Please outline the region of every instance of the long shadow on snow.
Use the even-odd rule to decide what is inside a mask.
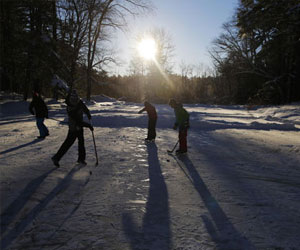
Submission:
[[[205,116],[201,117],[195,117],[191,115],[190,118],[190,122],[191,130],[195,129],[199,129],[209,131],[221,129],[242,129],[261,130],[270,131],[268,130],[291,131],[300,131],[300,129],[296,128],[293,124],[264,123],[255,122],[249,123],[234,122],[230,121],[220,120],[210,121],[204,120]],[[106,115],[98,115],[94,114],[92,118],[94,128],[95,127],[104,127],[115,128],[132,127],[147,128],[147,116],[145,115],[138,116],[112,115],[104,116]],[[173,125],[175,120],[174,115],[160,115],[158,112],[157,128],[171,128]]]
[[[143,219],[143,223],[141,232],[139,232],[138,227],[130,214],[123,214],[123,227],[126,235],[130,240],[132,249],[141,249],[141,248],[166,250],[171,249],[171,238],[170,221],[168,199],[168,193],[157,154],[157,146],[154,144],[148,144],[147,147],[148,152],[149,174],[149,191],[148,200],[146,206],[146,212]]]
[[[11,124],[19,123],[32,122],[36,120],[35,116],[31,115],[25,114],[24,115],[18,114],[18,116],[13,118],[5,117],[0,118],[0,125],[4,125]],[[45,120],[47,124],[47,120],[55,120],[62,124],[67,124],[67,112],[63,113],[60,111],[49,111],[49,118],[45,119]],[[62,118],[65,120],[60,120],[57,118]]]
[[[0,108],[1,112],[4,116],[10,116],[24,114],[28,114],[29,112],[28,107],[29,109],[29,102],[25,101],[10,101],[2,104],[0,104]]]
[[[252,207],[251,214],[244,218],[246,220],[250,218],[257,224],[264,223],[264,229],[257,227],[255,230],[263,236],[264,230],[271,234],[277,235],[277,228],[286,234],[283,238],[282,232],[280,237],[273,241],[274,244],[285,244],[285,242],[293,242],[288,239],[298,239],[296,235],[299,230],[296,225],[299,225],[299,217],[295,217],[295,211],[299,206],[297,196],[299,196],[299,187],[300,183],[294,173],[296,170],[290,172],[289,168],[294,169],[299,165],[297,159],[291,158],[283,152],[273,152],[271,157],[268,154],[271,148],[258,143],[248,148],[243,144],[244,138],[237,139],[233,137],[228,137],[220,136],[216,138],[208,135],[201,138],[197,132],[197,137],[191,138],[190,143],[197,155],[201,155],[202,160],[208,164],[209,171],[220,180],[222,180],[222,187],[229,191],[230,195],[236,197],[236,203],[245,204],[245,207]],[[290,198],[293,205],[286,205],[286,199],[281,199],[284,186],[289,187],[287,195],[294,195]],[[269,186],[262,191],[260,186],[265,185],[263,182],[276,183],[283,187],[282,189],[272,188]],[[280,221],[293,222],[291,225],[295,226],[295,230],[289,231],[290,228],[285,228],[281,226]],[[255,157],[255,151],[266,153],[264,159]],[[210,145],[204,144],[201,147],[201,139],[207,141],[207,137],[212,139]],[[274,162],[283,167],[275,167]],[[274,221],[272,224],[265,222]],[[291,166],[285,166],[288,162]],[[278,191],[278,198],[274,198],[277,196]],[[265,243],[268,240],[264,239]]]
[[[35,120],[36,118],[33,116],[29,117],[27,114],[25,117],[25,115],[22,117],[20,116],[16,118],[15,117],[13,118],[8,118],[6,117],[2,119],[0,119],[0,125],[4,125],[18,123],[22,122],[23,123],[27,122],[31,122]]]
[[[36,139],[32,141],[31,142],[20,145],[9,149],[5,150],[1,152],[0,151],[0,155],[3,154],[5,154],[19,149],[27,146],[32,145],[34,144],[43,141],[40,139]]]
[[[133,117],[120,115],[111,115],[107,116],[94,115],[92,118],[93,126],[96,127],[100,127],[119,128],[132,127],[147,128],[148,123],[148,119],[146,115],[141,115],[137,117]],[[169,117],[158,117],[157,124],[156,128],[171,128],[174,122],[174,119],[170,120]]]
[[[27,185],[19,195],[1,214],[1,234],[3,235],[9,225],[29,200],[30,198],[47,176],[55,170],[57,168],[54,168],[43,174],[37,178],[29,182]]]
[[[235,249],[255,249],[252,243],[235,228],[230,221],[230,220],[220,206],[217,201],[210,192],[205,183],[200,176],[192,162],[187,155],[177,157],[173,156],[182,170],[190,181],[192,183],[202,199],[210,214],[213,221],[211,221],[207,216],[202,216],[202,220],[206,227],[208,232],[211,236],[213,241],[217,244],[217,249],[229,249],[228,247]],[[188,172],[187,174],[186,169]]]
[[[283,184],[296,187],[300,187],[300,182],[298,181],[298,177],[293,174],[289,174],[287,167],[283,168],[274,167],[274,161],[279,165],[281,165],[288,163],[289,168],[295,169],[299,165],[297,159],[292,157],[292,155],[287,155],[276,148],[269,147],[265,145],[255,144],[252,146],[256,151],[266,154],[264,159],[254,157],[254,153],[251,148],[247,148],[243,143],[245,143],[245,139],[241,138],[239,140],[230,136],[227,137],[223,136],[218,137],[211,137],[211,143],[206,148],[205,152],[200,151],[211,164],[211,170],[215,170],[217,174],[221,174],[231,181],[230,177],[234,174],[235,178],[246,178],[272,182]],[[195,134],[191,133],[192,137],[190,139],[191,146],[195,149],[202,145],[201,140],[206,141],[209,136],[199,139],[199,133]],[[241,163],[245,166],[237,169],[235,165]],[[232,166],[229,174],[224,166]],[[218,160],[222,162],[222,168],[219,168],[219,164]],[[272,161],[268,161],[270,152]],[[230,156],[230,160],[226,159],[228,155]],[[295,150],[295,156],[297,156],[297,152]],[[231,147],[225,146],[222,145],[229,145]],[[208,148],[210,145],[212,149]],[[241,188],[237,186],[236,188]]]
[[[196,117],[200,116],[207,117],[229,118],[244,119],[246,120],[249,119],[253,120],[258,119],[254,117],[245,113],[245,115],[241,114],[235,114],[213,113],[205,112],[191,111],[189,112],[190,116]]]
[[[80,206],[82,202],[82,198],[80,201],[71,211],[62,221],[56,229],[47,239],[48,240],[52,239],[58,231],[62,228],[66,221],[67,221],[73,216]],[[90,179],[90,177],[88,177],[82,187],[83,188],[89,183]]]
[[[67,188],[71,182],[73,176],[76,172],[80,170],[81,166],[75,166],[57,185],[43,200],[28,212],[26,216],[21,219],[5,236],[1,240],[1,249],[4,249],[10,245],[25,229],[54,198],[58,194]],[[29,196],[27,195],[28,199],[30,196],[42,181],[42,180],[46,178],[46,174],[47,175],[55,169],[52,169],[44,175],[42,175],[37,183],[33,186],[34,190],[29,191],[25,190],[30,188],[25,188],[24,192],[29,192]],[[20,208],[24,201],[20,200],[21,204],[19,206]],[[8,222],[11,222],[11,219],[8,219]],[[2,221],[2,214],[1,219]]]

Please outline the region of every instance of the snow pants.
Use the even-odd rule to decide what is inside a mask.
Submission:
[[[78,141],[78,161],[84,161],[86,156],[85,148],[84,143],[84,138],[83,129],[82,129],[75,131],[70,131],[69,129],[67,137],[61,146],[58,151],[54,156],[53,158],[59,161],[63,156],[69,149],[73,144],[75,141],[77,137]]]
[[[187,152],[187,128],[179,130],[179,149],[180,151]]]
[[[147,139],[151,140],[156,138],[156,125],[157,119],[149,119],[148,122],[148,132]]]
[[[41,137],[45,137],[45,136],[49,135],[49,133],[48,129],[44,124],[44,118],[38,118],[37,116],[36,121],[37,128],[39,129],[39,131]]]

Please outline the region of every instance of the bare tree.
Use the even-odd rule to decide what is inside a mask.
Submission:
[[[102,65],[109,62],[116,62],[111,53],[107,53],[107,51],[103,45],[105,42],[109,41],[109,35],[108,31],[111,31],[111,29],[121,29],[125,27],[126,23],[126,19],[127,15],[131,15],[135,16],[142,11],[149,10],[151,6],[150,5],[149,1],[137,0],[86,0],[88,8],[88,33],[87,56],[86,62],[87,66],[87,99],[90,100],[92,79],[91,76],[93,70],[96,66],[101,68]]]
[[[142,58],[136,55],[134,55],[130,61],[129,65],[129,69],[130,75],[136,76],[141,75],[143,75],[144,67],[143,63]]]
[[[171,73],[173,68],[173,61],[172,61],[174,57],[175,45],[173,44],[171,35],[164,29],[162,28],[153,28],[149,33],[153,38],[156,42],[157,46],[157,51],[156,60],[162,70],[166,73]]]
[[[77,67],[79,62],[83,60],[83,49],[87,41],[87,37],[88,19],[86,2],[79,0],[61,0],[57,2],[57,9],[59,20],[59,36],[58,40],[65,45],[59,44],[61,45],[57,47],[62,51],[58,51],[58,54],[63,56],[67,62],[68,80],[70,86],[72,89],[77,73]]]
[[[142,78],[141,85],[143,86],[144,98],[154,101],[161,101],[166,95],[171,93],[171,91],[174,87],[169,77],[172,71],[173,65],[172,59],[173,59],[175,47],[172,42],[171,35],[162,28],[154,28],[150,30],[138,35],[136,39],[137,43],[138,43],[144,39],[154,39],[156,46],[156,54],[154,59],[148,60],[141,59],[138,55],[137,51],[134,51],[133,58],[131,62],[130,67],[141,72]]]
[[[181,73],[181,78],[182,86],[180,87],[184,87],[186,84],[188,80],[193,74],[193,65],[189,64],[187,64],[183,61],[181,61],[180,65],[179,65]]]

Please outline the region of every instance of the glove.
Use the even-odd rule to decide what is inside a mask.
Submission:
[[[90,125],[89,128],[91,131],[94,131],[94,129],[92,125]]]
[[[81,125],[80,123],[81,127],[86,127],[90,129],[92,132],[94,130],[93,126],[89,123],[83,121],[82,123],[81,121]]]

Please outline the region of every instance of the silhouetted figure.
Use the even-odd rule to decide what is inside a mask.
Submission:
[[[32,93],[34,94],[33,95],[32,100],[29,106],[29,110],[31,114],[36,116],[36,124],[40,134],[41,135],[37,137],[40,139],[43,139],[50,134],[47,127],[45,126],[44,121],[45,118],[48,118],[48,109],[40,94],[36,91]]]
[[[78,158],[77,162],[85,165],[86,163],[85,161],[86,155],[84,143],[84,138],[83,127],[87,127],[91,130],[93,130],[92,125],[83,121],[83,113],[85,113],[90,121],[91,115],[89,110],[83,102],[79,97],[76,90],[72,90],[68,95],[66,99],[68,118],[69,129],[68,132],[67,137],[61,146],[58,151],[52,158],[52,160],[55,166],[59,167],[59,161],[68,150],[72,146],[76,139],[78,139]]]
[[[148,134],[146,139],[145,137],[145,141],[154,141],[156,137],[156,131],[157,113],[155,107],[152,105],[147,101],[145,101],[144,104],[144,108],[138,112],[139,114],[143,112],[144,111],[146,111],[148,115]]]
[[[173,99],[170,99],[169,104],[174,110],[176,119],[175,123],[173,127],[174,130],[178,130],[176,129],[179,128],[179,149],[175,151],[178,154],[187,152],[187,131],[189,127],[189,115],[187,111],[183,108],[182,104],[177,102]]]

